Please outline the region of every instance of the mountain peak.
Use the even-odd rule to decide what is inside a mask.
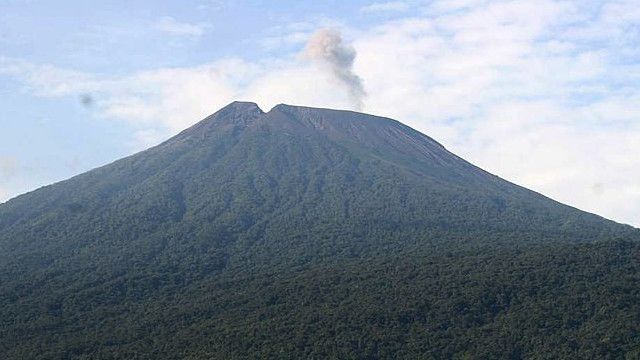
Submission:
[[[262,114],[264,113],[260,107],[256,103],[252,102],[244,101],[233,101],[215,113],[228,113],[232,112],[251,113],[249,114],[256,113]]]
[[[200,121],[191,127],[185,130],[174,138],[167,141],[170,143],[177,141],[179,142],[187,138],[192,137],[203,138],[208,134],[223,128],[233,127],[238,125],[245,126],[254,121],[261,116],[265,114],[257,104],[252,102],[238,101],[234,101]]]

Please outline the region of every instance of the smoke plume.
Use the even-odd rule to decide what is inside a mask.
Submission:
[[[330,72],[333,78],[346,87],[354,107],[357,111],[362,109],[363,100],[366,95],[361,78],[353,72],[353,63],[357,53],[353,47],[343,42],[341,35],[338,31],[331,29],[321,29],[312,35],[307,43],[303,54],[308,58],[317,62]]]

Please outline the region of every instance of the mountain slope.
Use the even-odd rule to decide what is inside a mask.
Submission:
[[[191,336],[189,328],[210,321],[198,329],[209,337],[224,325],[233,329],[226,338],[213,337],[209,347],[199,344],[199,356],[235,341],[241,344],[225,358],[242,355],[247,346],[240,340],[248,325],[232,315],[227,325],[219,309],[246,314],[261,310],[248,295],[266,283],[297,283],[296,290],[325,276],[341,278],[326,288],[328,299],[370,277],[373,271],[382,271],[387,281],[399,281],[381,269],[407,262],[425,272],[430,261],[459,267],[487,256],[488,268],[532,257],[534,266],[546,264],[545,253],[552,250],[571,255],[573,249],[591,248],[604,253],[590,260],[594,268],[607,263],[622,273],[611,248],[623,248],[636,255],[637,230],[567,206],[493,176],[450,153],[432,139],[394,120],[351,112],[279,105],[266,114],[253,103],[233,103],[159,146],[57,184],[48,186],[0,205],[0,286],[5,324],[0,348],[16,358],[31,346],[52,351],[51,356],[108,357],[130,347],[135,341],[146,343],[148,349],[155,340],[170,341],[166,335],[145,333],[144,326],[148,321],[166,332]],[[297,291],[275,289],[264,297],[285,298],[290,305]],[[172,323],[156,322],[182,306],[188,314]],[[100,332],[121,320],[136,330],[124,335],[115,330]],[[319,312],[323,301],[295,307],[293,311]],[[508,316],[511,305],[490,310],[491,316]],[[465,290],[464,276],[454,272],[452,285]],[[407,282],[400,292],[427,291],[419,285]],[[392,296],[383,286],[363,295]],[[95,327],[95,337],[82,340],[80,333]],[[292,339],[268,338],[263,339],[278,345]],[[479,309],[477,316],[486,316],[491,307]],[[276,314],[268,318],[275,323],[285,320]],[[186,342],[171,351],[186,351]],[[214,302],[208,292],[222,294]],[[438,277],[426,279],[427,283],[443,281]],[[536,305],[537,297],[523,302]],[[551,269],[566,269],[561,262]],[[513,291],[531,292],[527,287]]]

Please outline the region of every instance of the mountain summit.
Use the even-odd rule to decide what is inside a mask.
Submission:
[[[0,316],[5,324],[0,333],[0,352],[7,358],[129,358],[149,353],[150,358],[272,358],[287,354],[292,358],[378,358],[392,355],[450,357],[473,353],[494,357],[497,344],[523,356],[552,348],[558,336],[570,337],[575,346],[561,354],[591,356],[599,350],[584,333],[591,326],[611,326],[595,313],[601,304],[614,317],[638,308],[627,301],[638,295],[626,287],[633,280],[618,275],[636,269],[631,259],[639,253],[637,230],[576,209],[496,177],[449,152],[435,140],[394,120],[355,112],[280,105],[265,113],[254,103],[234,102],[160,145],[73,178],[18,197],[0,206]],[[571,312],[555,333],[539,333],[539,324],[516,325],[529,310],[545,311],[544,303],[557,296]],[[627,355],[634,347],[621,344],[624,334],[613,335],[610,345]],[[509,340],[505,328],[521,332],[521,340]],[[638,328],[629,321],[620,320],[626,332]],[[605,305],[599,296],[620,296]],[[605,286],[608,280],[617,282],[615,289]],[[574,302],[586,306],[575,311]]]

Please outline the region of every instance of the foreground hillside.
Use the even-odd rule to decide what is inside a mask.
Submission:
[[[0,354],[9,359],[36,358],[341,358],[636,358],[640,344],[639,231],[564,205],[493,176],[455,156],[432,139],[393,120],[358,113],[280,105],[265,113],[252,103],[233,103],[163,144],[101,168],[0,204]]]
[[[640,245],[636,242],[611,242],[602,244],[550,246],[531,250],[469,255],[394,257],[359,260],[286,272],[270,272],[257,276],[223,276],[185,280],[185,275],[172,269],[156,272],[134,272],[88,282],[84,274],[64,278],[67,283],[40,277],[3,298],[1,348],[4,358],[57,359],[75,358],[90,359],[198,359],[283,358],[300,359],[443,358],[512,359],[526,358],[549,359],[637,359],[640,355],[640,288]]]

